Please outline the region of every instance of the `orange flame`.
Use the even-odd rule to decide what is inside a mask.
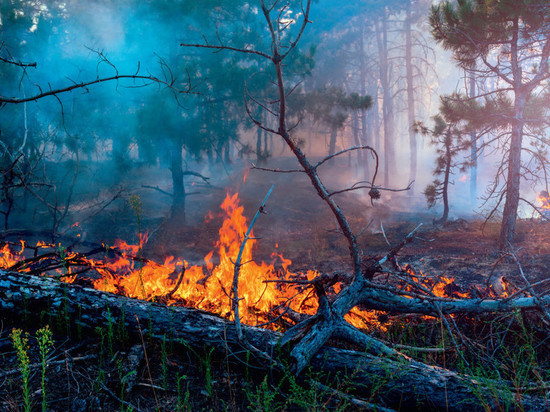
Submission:
[[[102,262],[91,261],[96,271],[101,274],[103,278],[94,281],[94,288],[108,292],[122,293],[128,296],[143,299],[153,299],[169,295],[168,303],[183,303],[188,306],[208,311],[232,319],[231,295],[236,261],[247,227],[247,223],[244,213],[244,207],[239,205],[238,194],[228,194],[221,205],[226,217],[219,231],[219,239],[214,250],[205,255],[203,266],[190,266],[185,262],[168,257],[162,265],[149,261],[139,264],[133,257],[137,255],[140,247],[118,240],[113,247],[120,252],[118,256]],[[310,295],[293,299],[299,295],[299,290],[292,285],[277,286],[277,280],[287,280],[299,277],[287,269],[293,263],[279,254],[272,254],[275,263],[278,259],[283,270],[277,270],[274,264],[256,263],[253,259],[253,249],[257,241],[251,232],[251,238],[246,242],[242,256],[239,277],[239,309],[241,321],[247,324],[255,324],[267,322],[271,311],[290,300],[291,309],[304,313],[313,313],[317,308],[316,300]],[[185,272],[181,285],[174,291],[178,277],[184,264]],[[317,276],[317,272],[309,271],[306,275],[309,280]],[[215,265],[213,260],[215,252],[218,261]]]
[[[215,248],[205,256],[203,265],[192,266],[183,260],[170,256],[161,264],[141,258],[140,253],[148,239],[147,233],[139,236],[139,245],[132,245],[118,239],[112,247],[104,247],[107,251],[105,258],[100,260],[86,258],[58,247],[59,254],[67,259],[74,258],[85,262],[102,277],[93,281],[94,287],[100,290],[148,300],[161,300],[169,304],[181,304],[214,313],[232,320],[232,289],[236,261],[245,233],[248,228],[243,206],[239,205],[238,194],[228,194],[221,205],[225,216]],[[294,312],[313,315],[319,307],[313,288],[306,289],[291,280],[312,280],[319,274],[313,270],[301,275],[290,272],[291,260],[276,252],[271,255],[272,263],[256,263],[253,259],[253,250],[257,241],[251,232],[251,238],[246,242],[241,260],[238,289],[240,319],[244,324],[254,325],[267,323],[282,313],[285,307]],[[413,292],[421,288],[423,292],[441,297],[468,298],[468,294],[460,291],[451,277],[431,277],[407,268],[411,281],[404,289]],[[345,316],[346,320],[358,328],[367,329],[387,329],[378,319],[379,312],[360,309],[356,307]],[[24,259],[25,243],[21,240],[21,246],[10,248],[7,243],[1,248],[0,267],[8,268]],[[72,282],[76,277],[69,266],[62,269],[56,269],[63,281]],[[338,282],[332,287],[336,294],[342,289]],[[57,248],[39,241],[38,247]],[[29,271],[29,267],[21,267],[21,271]],[[177,281],[185,267],[183,278]]]
[[[550,210],[550,196],[549,194],[545,189],[537,194],[537,200],[539,203],[541,208],[545,210]]]

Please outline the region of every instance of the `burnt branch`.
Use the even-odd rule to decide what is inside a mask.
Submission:
[[[274,188],[274,185],[272,185],[259,207],[252,220],[245,234],[240,247],[236,261],[234,263],[234,273],[232,285],[232,308],[234,313],[237,335],[240,341],[243,341],[242,327],[241,327],[239,315],[239,302],[238,287],[240,267],[245,264],[240,262],[247,242],[251,237],[252,229],[257,219],[261,213],[265,213],[265,205]]]

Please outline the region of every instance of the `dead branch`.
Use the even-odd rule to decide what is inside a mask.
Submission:
[[[191,85],[188,85],[188,88],[183,90],[176,87],[174,81],[166,81],[152,75],[118,75],[106,77],[84,82],[74,83],[72,85],[46,91],[41,90],[37,93],[29,97],[9,97],[0,95],[0,104],[18,104],[35,101],[50,96],[57,96],[64,93],[101,83],[126,79],[133,80],[141,80],[149,82],[144,84],[144,85],[156,83],[162,85],[179,94],[195,94],[192,90]]]
[[[240,247],[236,261],[234,263],[234,273],[232,285],[232,308],[234,313],[236,329],[237,329],[237,335],[240,341],[242,341],[243,337],[239,314],[239,303],[240,301],[238,293],[239,272],[242,265],[241,260],[246,244],[250,238],[252,229],[257,219],[261,213],[265,213],[264,207],[275,186],[273,184],[261,203],[250,224],[245,234]]]
[[[7,59],[3,57],[0,56],[0,61],[5,63],[21,67],[25,68],[26,67],[37,67],[37,63],[36,62],[28,63],[24,63],[18,60]]]

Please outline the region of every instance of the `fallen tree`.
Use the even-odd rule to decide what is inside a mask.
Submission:
[[[221,355],[238,362],[250,362],[249,353],[240,340],[234,323],[202,311],[181,307],[169,307],[157,303],[142,301],[62,282],[51,278],[4,271],[0,271],[0,307],[3,321],[8,323],[10,319],[25,319],[32,324],[38,324],[45,317],[60,317],[88,331],[92,331],[99,327],[107,328],[109,324],[123,325],[136,342],[140,342],[140,332],[158,340],[168,336],[176,342],[185,342],[186,346],[201,350],[205,345],[214,349]],[[510,393],[502,388],[502,382],[482,381],[434,366],[430,366],[406,357],[381,356],[324,345],[309,361],[312,371],[334,376],[345,373],[355,404],[373,407],[373,402],[380,406],[391,408],[408,407],[425,407],[450,411],[475,410],[484,408],[495,409],[510,397]],[[284,335],[274,331],[242,325],[247,341],[263,352],[270,354],[276,359]],[[525,410],[546,410],[547,406],[545,399],[524,394],[521,398]],[[266,364],[264,359],[260,357],[254,360],[266,370],[277,369],[275,364]]]

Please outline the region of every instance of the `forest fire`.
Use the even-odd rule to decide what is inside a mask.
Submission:
[[[93,259],[85,255],[65,251],[59,244],[57,252],[62,258],[62,262],[53,266],[48,264],[46,271],[55,270],[56,276],[66,282],[73,282],[82,270],[74,270],[75,267],[87,267],[101,276],[93,281],[93,287],[99,290],[125,295],[134,298],[164,302],[170,305],[181,305],[211,312],[232,320],[231,300],[230,293],[232,286],[236,257],[248,226],[237,194],[227,195],[221,206],[224,216],[215,248],[205,256],[203,265],[192,266],[180,258],[169,257],[161,264],[145,259],[141,256],[143,247],[147,242],[147,234],[140,234],[140,245],[132,245],[118,239],[112,247],[104,246],[104,250],[117,253],[106,253],[104,259]],[[240,316],[243,323],[253,325],[268,323],[286,310],[294,313],[315,314],[318,304],[313,289],[303,288],[319,274],[313,270],[301,275],[290,271],[291,260],[284,258],[282,254],[272,253],[272,263],[256,263],[253,258],[253,249],[257,241],[253,236],[245,245],[239,279]],[[454,283],[454,278],[426,276],[407,266],[406,271],[411,280],[403,289],[410,292],[422,291],[438,297],[469,298],[468,293],[461,293]],[[1,250],[1,268],[30,272],[33,263],[51,259],[52,252],[37,256],[39,249],[56,247],[40,241],[34,249],[36,257],[24,259],[25,242],[21,241],[17,246],[5,244]],[[346,320],[360,329],[386,328],[379,321],[377,311],[362,310],[356,307],[346,315]],[[332,289],[336,294],[341,290],[341,284],[337,282]],[[210,211],[205,219],[212,219],[214,215]]]

